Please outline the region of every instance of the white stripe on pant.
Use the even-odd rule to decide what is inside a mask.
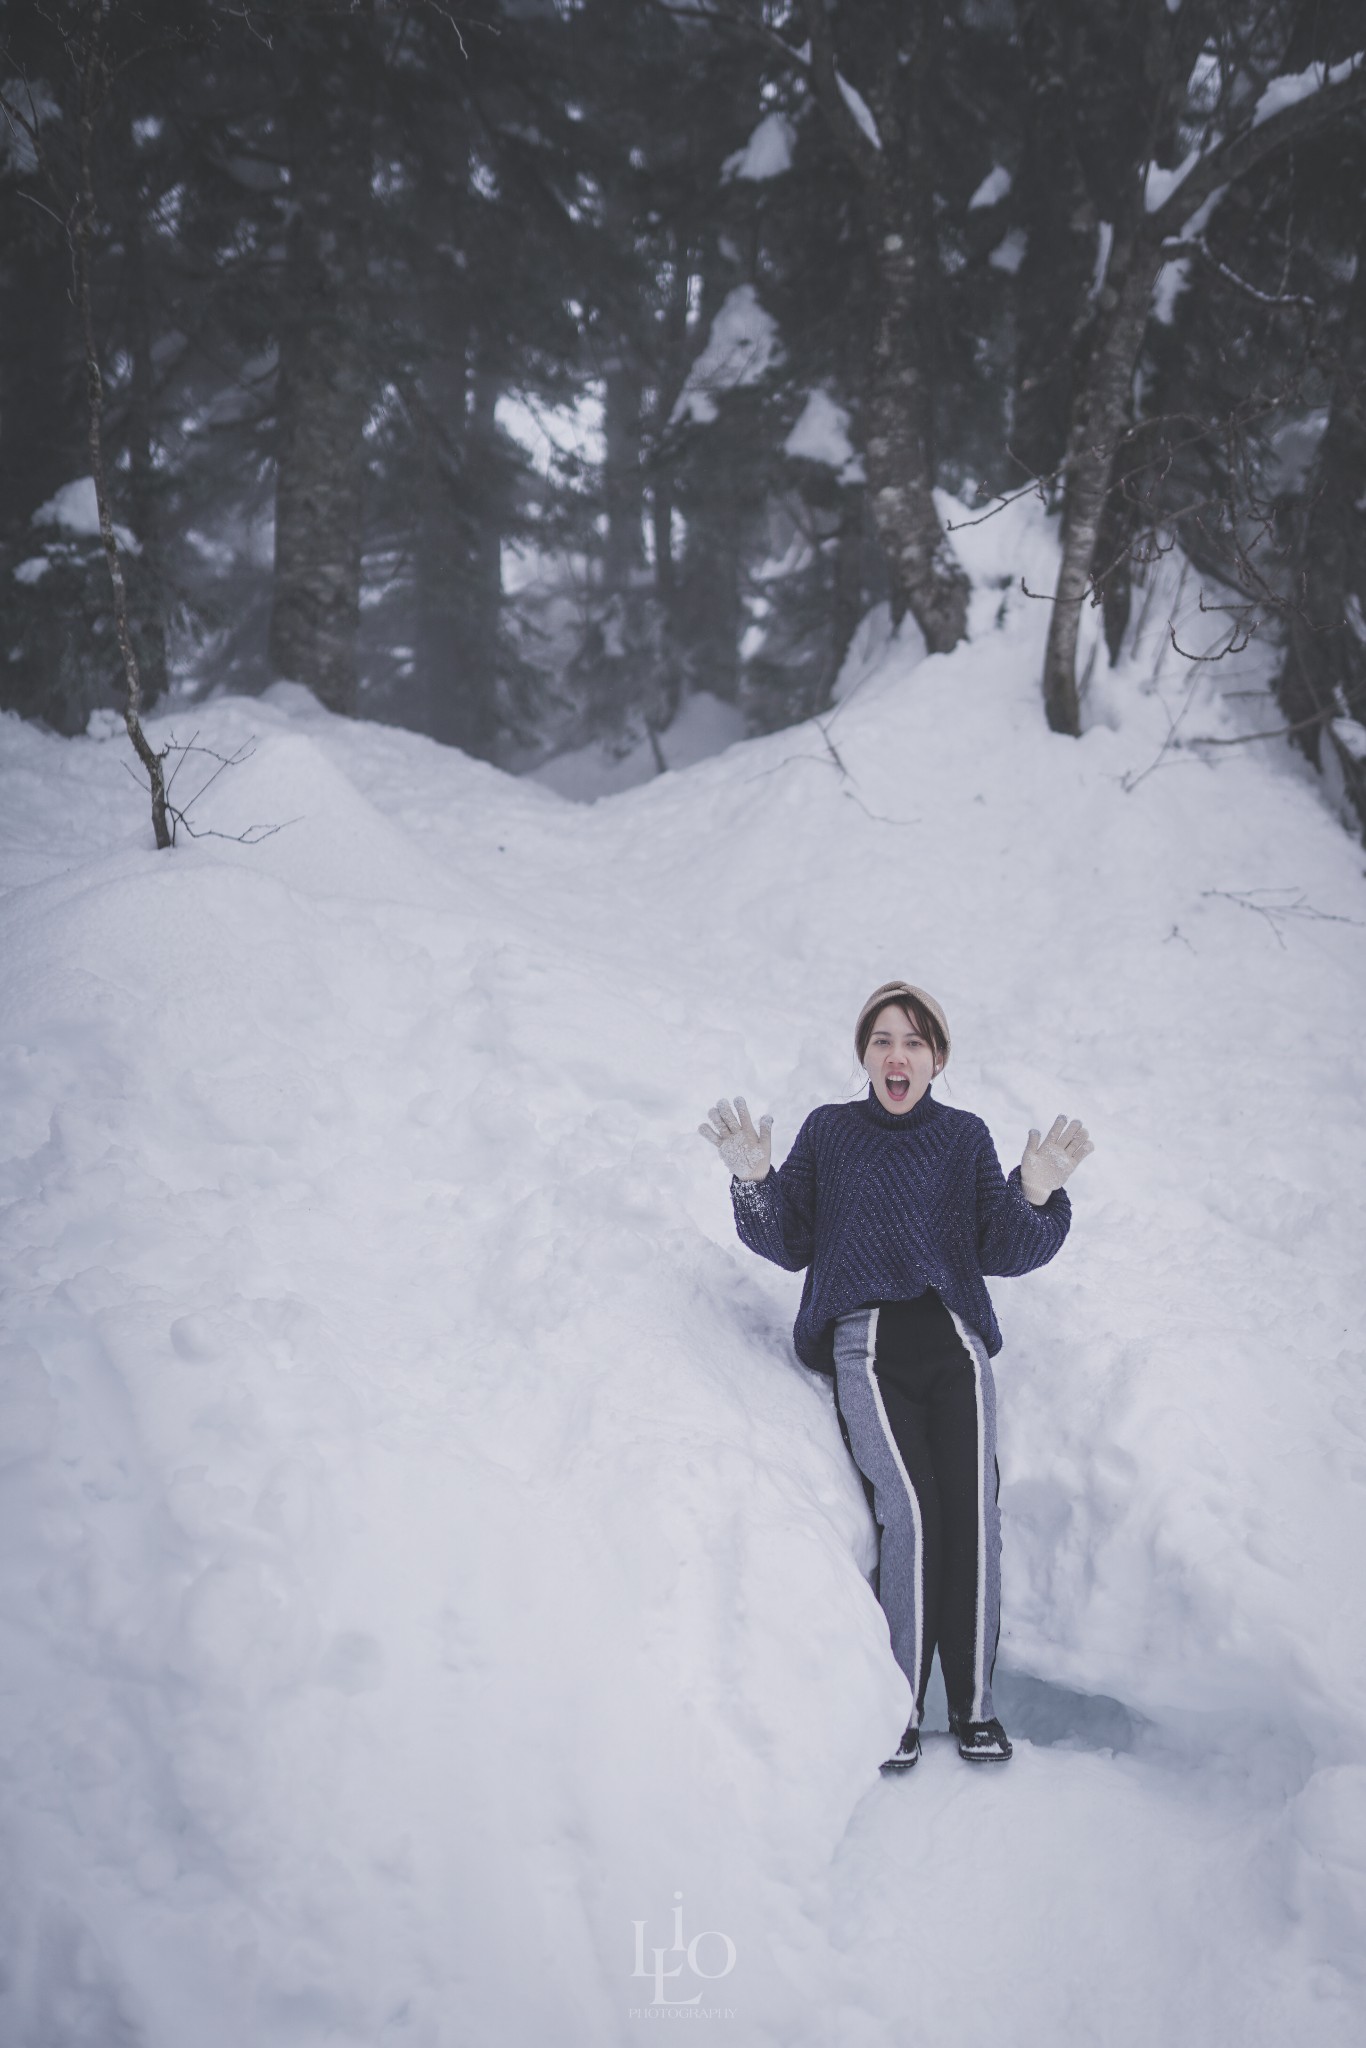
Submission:
[[[958,1424],[963,1454],[952,1463],[932,1456],[933,1432],[925,1433],[923,1404],[913,1403],[894,1379],[886,1397],[876,1367],[880,1312],[875,1307],[838,1320],[834,1334],[836,1395],[843,1431],[856,1465],[872,1487],[874,1513],[880,1529],[878,1593],[888,1622],[893,1654],[912,1686],[914,1722],[919,1722],[934,1643],[925,1640],[927,1617],[932,1615],[952,1711],[976,1721],[992,1715],[991,1682],[1000,1618],[1000,1525],[997,1498],[995,1388],[989,1357],[979,1337],[952,1311],[947,1311],[971,1366],[975,1442],[970,1448],[972,1501],[961,1498],[968,1481],[967,1419]],[[948,1612],[941,1606],[939,1581],[946,1578],[941,1536],[941,1493],[958,1525],[972,1519],[971,1611],[965,1611],[966,1587]],[[911,1465],[934,1498],[922,1502]],[[960,1414],[967,1389],[960,1386],[951,1389]],[[951,1574],[955,1586],[964,1579],[961,1567]],[[927,1584],[927,1557],[935,1583]]]

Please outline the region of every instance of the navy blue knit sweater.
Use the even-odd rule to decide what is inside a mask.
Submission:
[[[815,1370],[833,1372],[832,1325],[840,1315],[881,1303],[913,1299],[931,1285],[995,1355],[1003,1342],[982,1275],[1019,1275],[1045,1264],[1060,1249],[1071,1223],[1070,1198],[1059,1188],[1037,1209],[1024,1195],[1018,1166],[1006,1178],[987,1127],[979,1117],[936,1101],[929,1089],[913,1109],[897,1116],[883,1108],[870,1084],[866,1100],[820,1106],[807,1117],[783,1166],[758,1182],[731,1181],[736,1228],[746,1246],[789,1270],[808,1269],[793,1337],[798,1356]]]

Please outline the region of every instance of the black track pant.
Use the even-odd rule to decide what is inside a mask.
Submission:
[[[985,1346],[931,1289],[913,1302],[889,1304],[841,1318],[835,1327],[836,1403],[846,1443],[864,1479],[880,1533],[877,1595],[887,1616],[893,1653],[911,1684],[918,1725],[936,1646],[951,1713],[977,1721],[992,1716],[991,1681],[999,1632],[1000,1552],[994,1382]]]

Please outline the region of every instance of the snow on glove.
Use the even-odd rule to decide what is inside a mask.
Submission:
[[[747,1181],[761,1181],[770,1170],[772,1116],[764,1115],[756,1132],[744,1099],[736,1097],[733,1108],[724,1098],[709,1111],[710,1122],[699,1125],[699,1133],[711,1142],[734,1177]]]
[[[1065,1117],[1058,1115],[1047,1135],[1041,1140],[1038,1130],[1031,1128],[1021,1167],[1021,1181],[1026,1198],[1035,1206],[1041,1206],[1055,1190],[1061,1188],[1074,1170],[1094,1148],[1083,1125],[1075,1119],[1065,1125]]]

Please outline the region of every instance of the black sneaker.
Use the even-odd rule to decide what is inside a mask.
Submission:
[[[911,1723],[906,1729],[895,1754],[880,1766],[881,1771],[904,1771],[915,1765],[920,1759],[921,1752],[919,1726]]]
[[[1007,1761],[1013,1753],[1012,1746],[1000,1721],[994,1718],[982,1721],[974,1721],[951,1715],[950,1720],[951,1731],[957,1739],[960,1756],[969,1761]]]

